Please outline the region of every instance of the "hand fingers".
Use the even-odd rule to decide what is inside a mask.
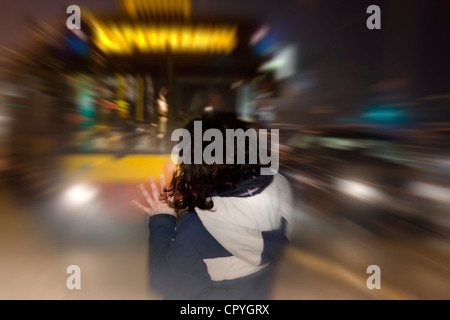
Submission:
[[[153,201],[145,188],[143,184],[140,184],[139,186],[148,204],[152,207],[154,205],[154,201]]]
[[[141,204],[136,200],[133,200],[132,203],[139,209],[144,212],[144,213],[149,214],[151,213],[150,208],[146,207]]]
[[[149,177],[151,189],[154,199],[159,199],[159,194],[160,194],[157,189],[155,182],[152,176]]]
[[[162,174],[160,176],[160,180],[161,190],[163,193],[166,189],[166,183],[164,174]]]

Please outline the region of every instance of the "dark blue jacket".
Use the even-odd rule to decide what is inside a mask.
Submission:
[[[243,182],[235,190],[213,195],[214,208],[208,211],[198,209],[194,212],[188,212],[177,222],[174,216],[166,214],[152,215],[149,220],[150,238],[150,278],[152,287],[163,293],[166,299],[193,299],[228,299],[232,300],[253,299],[268,299],[274,264],[285,241],[285,218],[290,212],[290,192],[287,180],[279,174],[274,176],[259,176]]]

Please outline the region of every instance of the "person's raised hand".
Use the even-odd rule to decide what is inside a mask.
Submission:
[[[158,214],[168,214],[172,215],[176,217],[177,215],[175,209],[170,204],[172,199],[168,198],[166,190],[166,185],[164,175],[161,175],[160,179],[160,188],[159,191],[154,180],[152,176],[149,177],[150,187],[150,194],[144,184],[140,184],[139,187],[143,196],[145,200],[145,205],[135,199],[132,202],[137,208],[145,213],[150,216]]]

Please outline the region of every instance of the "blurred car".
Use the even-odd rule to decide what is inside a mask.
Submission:
[[[450,227],[449,218],[450,190],[449,181],[436,174],[417,165],[420,161],[409,156],[402,146],[402,137],[372,131],[365,128],[337,128],[317,129],[301,129],[283,141],[280,150],[280,161],[283,172],[290,178],[293,183],[299,207],[313,215],[337,222],[342,221],[350,221],[375,233],[399,234],[406,233],[449,235]]]

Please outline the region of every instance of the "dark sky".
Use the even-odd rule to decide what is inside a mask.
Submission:
[[[290,33],[296,34],[299,26],[306,26],[305,22],[312,26],[312,31],[307,34],[315,34],[318,26],[324,30],[346,20],[355,13],[364,14],[366,0],[342,0],[338,1],[332,0],[237,0],[192,0],[193,14],[204,15],[222,15],[237,18],[251,17],[265,21],[272,21],[276,22],[286,36]],[[119,0],[32,0],[0,0],[0,10],[1,14],[0,25],[0,45],[9,46],[20,41],[27,21],[32,18],[54,23],[56,19],[61,20],[61,24],[65,24],[65,9],[72,4],[80,5],[81,11],[86,8],[97,12],[114,11],[118,9]],[[383,1],[374,0],[375,4]],[[320,24],[315,24],[313,19]]]
[[[404,75],[418,77],[423,77],[428,84],[445,89],[448,84],[448,58],[450,54],[448,42],[450,5],[450,0],[315,0],[192,0],[194,15],[219,15],[239,19],[249,17],[262,23],[267,21],[272,25],[277,41],[297,43],[300,47],[302,64],[328,60],[341,63],[352,63],[354,69],[364,77],[396,77]],[[0,0],[0,46],[12,48],[26,40],[25,30],[29,19],[34,18],[64,27],[66,18],[65,9],[72,4],[80,5],[82,12],[84,8],[103,13],[118,10],[118,0]],[[382,30],[371,31],[366,28],[365,23],[368,16],[365,11],[370,4],[380,5],[382,12]],[[0,54],[5,50],[0,47]]]
[[[326,0],[192,0],[193,14],[204,15],[221,15],[238,18],[252,17],[262,21],[273,22],[279,30],[280,36],[289,39],[299,40],[315,46],[319,50],[325,49],[331,42],[352,41],[352,36],[369,38],[378,35],[374,32],[369,33],[365,27],[365,20],[367,16],[365,10],[370,3],[380,5],[384,24],[381,36],[389,37],[385,33],[392,33],[402,24],[412,29],[417,25],[428,30],[432,30],[434,26],[438,26],[443,17],[419,17],[420,13],[426,7],[430,7],[431,11],[424,11],[423,15],[443,14],[444,11],[450,12],[450,0],[435,0],[431,1],[421,0]],[[101,12],[118,10],[118,0],[0,0],[0,45],[9,46],[20,41],[27,22],[31,17],[54,23],[60,21],[63,26],[65,22],[65,9],[72,4],[80,5],[82,12],[84,8]],[[405,20],[405,16],[411,16],[410,7],[414,8],[417,19],[413,21]],[[357,38],[358,43],[364,39]],[[434,32],[445,32],[441,29]]]
[[[8,47],[14,46],[22,41],[27,22],[31,18],[47,21],[55,21],[59,15],[63,17],[67,7],[72,4],[76,4],[83,8],[83,6],[91,8],[101,8],[102,10],[116,6],[116,0],[110,0],[63,0],[0,0],[0,10],[1,14],[0,25],[0,45]],[[65,24],[65,19],[60,23]]]

